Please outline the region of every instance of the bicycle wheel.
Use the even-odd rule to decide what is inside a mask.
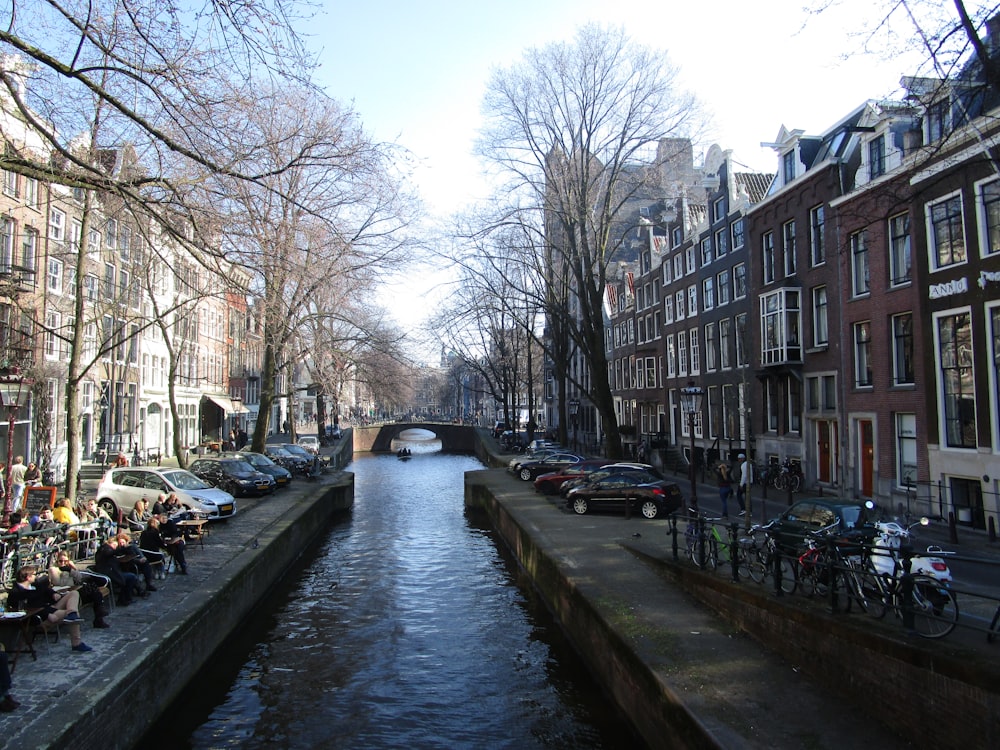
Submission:
[[[786,473],[782,472],[778,472],[774,479],[774,488],[780,491],[786,490],[788,485],[788,481]]]
[[[786,594],[791,594],[795,592],[798,586],[798,566],[796,562],[784,556],[780,556],[778,563],[781,577],[780,587],[782,592]],[[774,560],[773,556],[768,562],[767,568],[769,573],[773,575],[774,567]],[[776,556],[781,553],[775,552]]]
[[[914,629],[921,637],[933,639],[941,638],[949,634],[956,626],[959,614],[958,604],[954,593],[935,579],[928,576],[916,575],[913,581],[913,599]]]
[[[801,475],[795,474],[789,475],[787,480],[788,484],[788,488],[793,492],[798,492],[801,488],[802,483],[802,479]]]
[[[755,582],[759,584],[763,584],[769,575],[769,571],[767,567],[767,559],[765,551],[757,548],[754,548],[746,551],[749,577]]]
[[[876,619],[882,619],[888,610],[887,603],[887,590],[883,579],[872,571],[866,571],[859,574],[859,581],[866,603],[865,609],[866,613]]]

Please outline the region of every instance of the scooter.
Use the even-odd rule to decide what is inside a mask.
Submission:
[[[918,525],[929,525],[928,517],[922,517],[919,521],[906,527],[894,521],[874,523],[876,534],[872,541],[871,564],[878,574],[893,577],[902,569],[900,550],[903,543],[912,540],[911,528]],[[949,566],[940,555],[947,554],[939,547],[929,546],[926,553],[914,553],[911,559],[910,573],[929,576],[945,584],[952,583],[952,576]]]

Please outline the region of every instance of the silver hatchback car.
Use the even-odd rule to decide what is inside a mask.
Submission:
[[[183,504],[213,520],[230,517],[236,513],[236,502],[231,494],[212,486],[188,471],[176,468],[138,467],[111,468],[104,476],[97,489],[97,501],[113,519],[132,510],[137,500],[146,499],[151,508],[160,494],[174,493]]]

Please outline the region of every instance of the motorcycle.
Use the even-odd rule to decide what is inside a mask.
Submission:
[[[878,574],[895,577],[902,568],[901,548],[904,543],[910,543],[912,539],[911,528],[920,525],[926,526],[929,522],[928,518],[922,517],[919,521],[906,527],[894,521],[883,521],[874,523],[875,535],[872,541],[872,550],[870,559],[872,566]],[[946,561],[940,555],[945,554],[940,547],[929,546],[926,553],[914,553],[910,562],[910,573],[914,575],[925,575],[933,578],[944,584],[951,584],[952,574]]]

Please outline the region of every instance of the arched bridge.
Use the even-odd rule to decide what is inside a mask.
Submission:
[[[387,452],[391,450],[391,441],[407,430],[424,430],[434,433],[441,442],[443,452],[460,453],[477,453],[477,446],[481,441],[476,427],[458,424],[425,422],[402,422],[352,428],[354,452]]]

